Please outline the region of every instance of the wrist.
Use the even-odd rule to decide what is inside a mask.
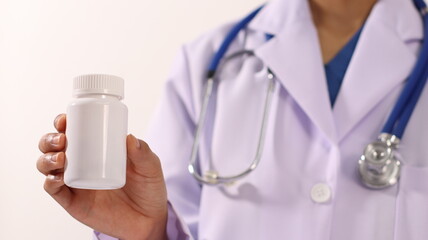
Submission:
[[[133,231],[127,232],[127,236],[123,238],[120,238],[120,240],[168,240],[166,227],[167,225],[167,211],[162,218],[156,219],[150,219],[144,218],[144,220],[138,224],[135,224],[132,230]]]

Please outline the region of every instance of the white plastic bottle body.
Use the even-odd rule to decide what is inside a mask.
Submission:
[[[70,187],[85,189],[116,189],[124,186],[126,179],[126,149],[127,121],[128,111],[126,106],[115,96],[94,94],[77,98],[68,105],[67,112],[67,125],[66,134],[67,138],[66,163],[64,178],[65,184]]]

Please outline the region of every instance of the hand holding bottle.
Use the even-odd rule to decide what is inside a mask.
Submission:
[[[166,239],[167,203],[166,188],[159,158],[152,152],[147,144],[131,135],[127,135],[126,142],[127,154],[126,183],[123,188],[114,190],[91,190],[70,188],[65,185],[63,175],[66,158],[65,151],[66,141],[66,117],[64,113],[57,117],[54,124],[59,133],[49,133],[43,136],[38,144],[40,149],[44,154],[37,160],[37,167],[40,172],[47,176],[44,185],[45,190],[73,217],[97,231],[122,239]]]

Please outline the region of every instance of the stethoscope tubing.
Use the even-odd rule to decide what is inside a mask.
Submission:
[[[391,155],[393,158],[390,162],[388,171],[379,175],[368,174],[367,166],[371,164],[377,165],[375,158],[373,163],[365,161],[370,160],[367,156],[363,155],[359,162],[359,169],[361,174],[366,185],[378,189],[394,185],[398,180],[400,173],[400,162],[392,152],[398,148],[398,144],[403,135],[409,120],[424,88],[428,78],[428,43],[426,39],[422,45],[421,52],[413,70],[409,76],[407,82],[404,87],[382,130],[378,140],[374,143],[367,146],[387,144],[383,148],[391,150]],[[252,12],[233,27],[226,36],[218,50],[214,55],[209,65],[206,76],[208,80],[206,86],[195,136],[188,168],[189,172],[201,183],[211,185],[223,184],[232,182],[247,175],[255,169],[260,161],[264,146],[266,130],[275,82],[275,77],[271,70],[267,68],[269,83],[266,96],[262,122],[256,155],[250,166],[241,173],[231,176],[220,176],[216,170],[209,170],[204,176],[197,172],[197,155],[209,102],[215,82],[215,75],[220,63],[232,42],[237,36],[258,13],[263,7],[263,5]],[[413,0],[416,6],[422,14],[423,22],[423,29],[425,40],[428,34],[428,9],[425,0]],[[249,50],[243,50],[243,51],[233,54],[224,60],[245,53],[254,54]],[[266,40],[268,41],[274,36],[266,33]]]
[[[269,122],[270,111],[272,103],[273,94],[275,87],[275,75],[268,69],[266,69],[268,73],[268,79],[269,81],[264,106],[262,121],[259,134],[258,143],[254,159],[247,169],[239,174],[228,176],[222,176],[213,170],[209,170],[205,175],[198,173],[196,163],[198,155],[198,151],[201,140],[202,132],[204,128],[209,101],[211,97],[214,84],[214,79],[209,77],[206,87],[198,123],[196,131],[195,138],[192,148],[191,155],[188,167],[188,171],[201,183],[209,185],[216,185],[220,184],[231,183],[247,175],[256,169],[261,159],[265,143],[265,139],[268,120]],[[250,52],[245,50],[239,53],[246,53]],[[239,56],[237,54],[233,54],[231,57]]]
[[[383,133],[389,133],[396,136],[401,139],[403,135],[409,120],[418,101],[426,82],[428,74],[428,44],[424,43],[421,50],[419,59],[418,59],[413,71],[410,75],[405,86],[396,103],[382,130]],[[424,37],[428,36],[428,15],[424,13],[423,14]],[[422,4],[416,4],[417,6],[421,5],[423,7],[420,9],[427,9],[425,4],[422,0]]]
[[[400,119],[396,127],[392,133],[401,139],[404,133],[406,127],[410,119],[420,97],[428,78],[428,44],[423,44],[424,46],[421,53],[425,57],[423,64],[424,71],[418,80],[416,88],[411,95],[411,97],[408,101],[407,108],[405,108]],[[424,15],[424,36],[428,36],[428,15]]]
[[[208,68],[207,74],[207,78],[209,79],[213,77],[220,63],[232,42],[236,37],[241,30],[245,28],[250,21],[254,18],[263,7],[264,6],[261,6],[255,10],[248,15],[239,22],[232,28],[225,38],[217,52],[215,54]]]

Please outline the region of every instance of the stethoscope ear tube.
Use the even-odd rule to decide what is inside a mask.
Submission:
[[[213,78],[208,79],[205,89],[205,92],[198,122],[196,129],[195,139],[192,148],[188,169],[189,173],[194,176],[195,179],[201,183],[209,185],[213,185],[233,183],[235,181],[247,175],[257,168],[258,165],[262,156],[265,139],[268,120],[272,103],[272,98],[275,86],[275,78],[273,73],[267,68],[267,77],[269,81],[268,84],[264,107],[262,121],[259,135],[258,144],[255,156],[249,167],[241,173],[231,176],[222,176],[215,170],[209,169],[211,170],[206,171],[204,175],[199,174],[197,170],[196,162],[198,155],[198,151],[201,139],[201,135],[204,128],[208,106],[212,93],[214,82]]]

